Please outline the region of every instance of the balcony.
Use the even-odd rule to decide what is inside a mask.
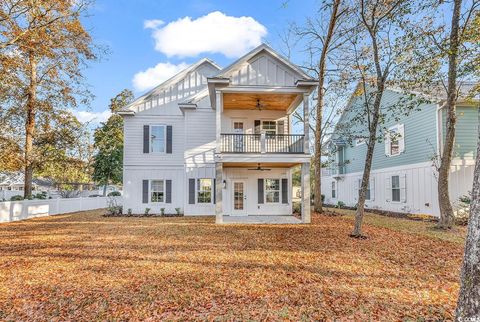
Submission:
[[[304,134],[278,134],[274,135],[266,134],[244,134],[222,133],[221,136],[221,140],[220,149],[222,153],[263,153],[298,154],[304,154]]]

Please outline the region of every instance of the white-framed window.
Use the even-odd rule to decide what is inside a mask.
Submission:
[[[332,199],[336,199],[336,182],[334,181],[332,181],[331,186],[331,193]]]
[[[389,128],[386,134],[385,139],[385,154],[390,157],[400,155],[405,149],[405,141],[404,124],[399,124]]]
[[[370,182],[369,180],[366,192],[366,200],[371,200],[371,193]],[[361,188],[362,179],[360,177],[357,181],[357,185],[358,189],[357,194],[359,195]]]
[[[400,181],[400,177],[399,175],[395,175],[391,177],[391,189],[392,201],[395,202],[400,202],[401,200],[401,192]]]
[[[265,187],[264,191],[265,195],[265,202],[268,203],[279,203],[280,201],[280,179],[276,179],[267,178],[264,182]]]
[[[264,131],[266,135],[276,135],[277,133],[277,126],[276,121],[265,120],[263,121],[262,122],[262,131]]]
[[[213,180],[209,178],[204,178],[200,179],[197,179],[197,203],[211,203],[212,201],[212,182]]]
[[[153,203],[163,203],[165,199],[165,185],[164,180],[151,180],[150,183],[150,201]]]
[[[166,126],[164,125],[151,125],[150,128],[150,152],[153,153],[165,153],[166,149]]]

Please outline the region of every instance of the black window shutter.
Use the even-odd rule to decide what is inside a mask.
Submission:
[[[254,134],[261,134],[261,121],[259,120],[254,120]]]
[[[213,196],[213,203],[216,204],[216,179],[213,179],[213,192],[212,190]]]
[[[172,154],[172,126],[167,126],[166,131],[167,129],[167,138],[166,149],[166,153]]]
[[[285,121],[281,120],[277,122],[277,134],[283,135],[284,133],[284,122]]]
[[[143,180],[142,185],[142,199],[143,203],[148,203],[149,198],[148,197],[149,180]]]
[[[189,178],[189,204],[195,204],[195,179],[191,178],[190,180]]]
[[[166,180],[166,203],[171,203],[172,191],[172,180]]]
[[[264,202],[264,179],[258,179],[258,204],[263,204]]]
[[[150,130],[149,125],[144,125],[143,128],[143,153],[148,153],[150,152],[149,143],[150,139],[150,135],[149,130]]]
[[[282,192],[281,190],[282,196],[282,203],[284,204],[288,204],[288,179],[282,179]]]

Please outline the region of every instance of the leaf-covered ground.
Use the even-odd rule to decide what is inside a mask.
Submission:
[[[214,218],[104,218],[98,210],[0,225],[0,320],[146,320],[313,320],[384,320],[451,319],[458,291],[458,278],[463,245],[458,242],[443,240],[427,234],[412,233],[408,230],[386,228],[374,223],[365,225],[368,240],[356,240],[349,238],[352,222],[348,216],[334,217],[314,215],[312,225],[275,226],[271,225],[214,225]],[[410,221],[421,231],[427,223]],[[393,219],[392,224],[402,223],[403,219]],[[367,222],[379,216],[367,216]]]

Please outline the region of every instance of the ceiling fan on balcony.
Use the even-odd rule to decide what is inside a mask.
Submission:
[[[257,98],[255,108],[253,110],[263,111],[261,110],[263,109],[267,106],[264,104],[263,104],[259,98]]]
[[[269,171],[272,169],[266,168],[262,168],[259,162],[256,168],[250,168],[247,170],[260,171]]]

